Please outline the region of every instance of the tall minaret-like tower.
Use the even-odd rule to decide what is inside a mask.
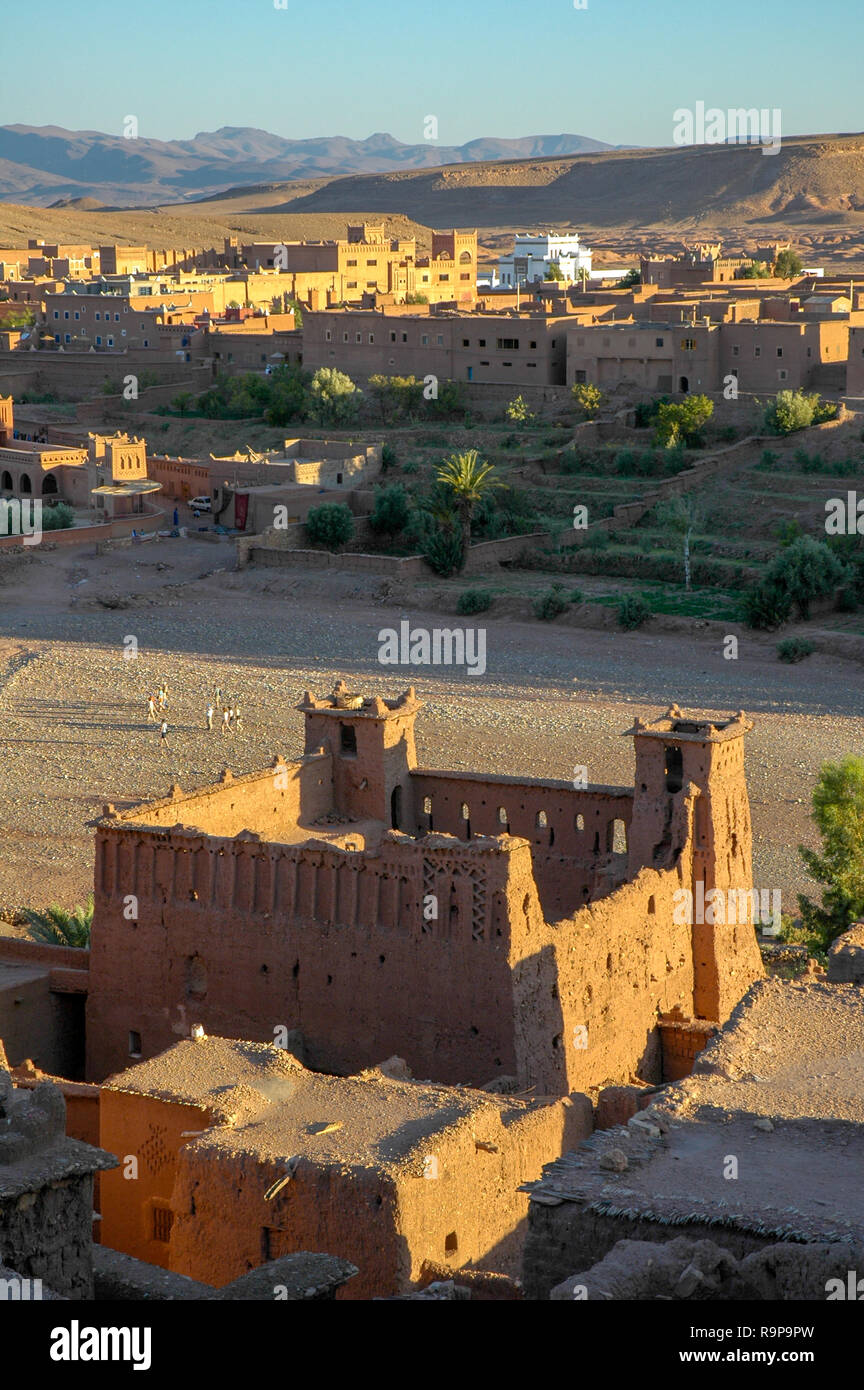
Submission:
[[[421,705],[412,686],[395,701],[378,697],[365,699],[359,694],[352,694],[340,680],[329,698],[317,699],[308,691],[298,707],[305,715],[305,750],[307,754],[322,746],[332,753],[335,811],[358,818],[378,820],[395,829],[413,831],[415,819],[412,801],[411,771],[417,765],[414,722]]]
[[[693,893],[694,1016],[723,1022],[752,982],[764,973],[755,932],[752,894],[752,836],[749,801],[744,770],[744,736],[753,726],[741,711],[727,719],[683,715],[675,705],[664,716],[648,724],[638,719],[632,730],[636,757],[635,793],[629,847],[629,874],[632,878],[642,867],[672,868],[688,846],[688,822],[685,812],[685,798],[696,789],[689,845],[691,866],[689,880],[681,884]]]

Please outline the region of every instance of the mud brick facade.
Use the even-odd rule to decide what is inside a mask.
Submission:
[[[244,777],[225,772],[219,784],[118,813],[110,806],[98,825],[88,1013],[88,1079],[101,1080],[133,1059],[154,1057],[200,1023],[208,1033],[266,1042],[294,1029],[302,1034],[308,1066],[345,1075],[397,1052],[418,1077],[481,1086],[503,1073],[547,1096],[663,1074],[658,1015],[721,1022],[762,968],[752,926],[690,926],[676,909],[681,891],[703,877],[706,886],[751,888],[751,837],[742,758],[746,719],[684,718],[675,707],[652,725],[636,723],[636,789],[418,769],[413,730],[420,704],[412,688],[395,701],[352,695],[339,683],[330,698],[304,697],[305,756]]]

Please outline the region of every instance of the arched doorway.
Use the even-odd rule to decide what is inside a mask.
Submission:
[[[12,492],[12,478],[10,473],[8,470],[4,470],[0,479],[0,490]]]
[[[28,474],[22,472],[20,479],[19,489],[22,494],[32,494],[32,488],[31,481]]]
[[[689,390],[689,379],[685,376],[680,376],[679,391],[686,394]]]
[[[58,494],[58,485],[56,476],[53,472],[49,472],[44,475],[43,481],[42,492],[43,497]]]
[[[402,787],[397,785],[393,790],[391,794],[391,825],[393,829],[399,830],[401,827],[400,823],[402,811]]]

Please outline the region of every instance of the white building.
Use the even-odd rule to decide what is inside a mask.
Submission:
[[[513,286],[543,280],[550,265],[557,265],[564,280],[576,282],[582,269],[591,274],[592,254],[590,250],[581,244],[578,234],[574,232],[560,234],[549,232],[543,233],[516,234],[513,253],[499,259],[499,273],[501,286]]]

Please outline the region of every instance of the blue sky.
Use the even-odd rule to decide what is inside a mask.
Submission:
[[[422,142],[424,117],[438,116],[438,144],[457,144],[473,138],[571,132],[619,144],[671,145],[674,109],[696,106],[781,108],[783,135],[864,129],[860,68],[864,20],[863,0],[758,0],[590,0],[578,11],[571,0],[493,3],[483,0],[359,4],[338,0],[312,6],[293,0],[277,11],[272,0],[85,0],[80,7],[63,0],[4,0],[3,37],[21,35],[25,57],[39,52],[38,73],[25,59],[19,80],[4,80],[0,94],[0,124],[56,125],[121,134],[124,116],[137,115],[140,135],[160,139],[184,138],[225,125],[260,127],[291,138],[343,135],[359,138],[384,130],[407,142]]]

